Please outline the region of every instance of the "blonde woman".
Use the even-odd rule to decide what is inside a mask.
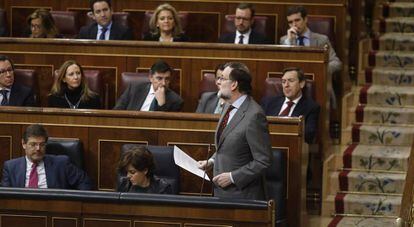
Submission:
[[[150,41],[171,42],[184,42],[189,40],[187,36],[183,32],[179,17],[177,12],[174,7],[169,4],[165,3],[166,4],[159,5],[156,9],[151,18],[149,23],[150,33],[144,36],[144,40]]]
[[[73,60],[68,60],[62,64],[59,70],[59,74],[57,79],[54,83],[48,98],[48,106],[51,107],[67,108],[78,109],[100,109],[101,107],[100,98],[98,94],[92,91],[88,87],[87,82],[82,68],[80,64]]]
[[[28,36],[32,38],[62,38],[62,35],[60,35],[58,29],[56,28],[54,20],[52,16],[49,11],[50,10],[42,9],[38,9],[28,16],[27,21],[28,25],[30,28],[30,33]]]

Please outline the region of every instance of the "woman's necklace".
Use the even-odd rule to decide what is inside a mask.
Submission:
[[[67,102],[67,103],[71,109],[77,109],[80,103],[81,99],[80,97],[78,101],[74,106],[67,97],[66,93],[64,96]]]

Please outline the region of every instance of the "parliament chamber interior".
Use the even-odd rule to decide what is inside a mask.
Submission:
[[[410,157],[413,151],[414,121],[414,100],[412,89],[414,85],[414,2],[410,0],[251,0],[246,2],[231,0],[105,0],[85,1],[34,0],[30,1],[0,0],[0,164],[2,181],[0,187],[0,227],[17,226],[49,227],[138,226],[291,226],[411,226],[413,222],[414,161]],[[136,168],[128,155],[139,152],[149,153],[152,167]],[[189,170],[178,159],[176,148],[180,148],[196,170]],[[137,173],[143,173],[150,186],[142,188],[134,180]],[[200,108],[207,96],[215,101],[209,112]],[[83,176],[88,179],[88,189],[74,187]],[[51,167],[48,160],[58,161],[59,156],[66,156],[66,163]],[[154,187],[168,184],[168,193],[156,192]],[[39,163],[28,153],[31,149],[41,153]],[[24,88],[31,92],[29,98],[23,97]],[[71,186],[56,186],[60,180]],[[295,78],[286,79],[293,72]],[[288,95],[296,91],[293,99]]]

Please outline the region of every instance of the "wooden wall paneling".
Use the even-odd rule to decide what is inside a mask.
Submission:
[[[42,227],[47,227],[47,216],[24,215],[15,215],[1,214],[0,217],[0,223],[4,226],[23,226]]]
[[[59,217],[52,217],[51,219],[52,225],[51,223],[52,227],[76,227],[80,226],[80,225],[77,218]]]
[[[115,226],[124,227],[131,227],[131,222],[130,220],[126,220],[118,219],[119,220],[113,219],[95,218],[84,218],[83,222],[83,226],[86,227],[111,227]]]
[[[166,222],[156,221],[144,220],[142,221],[134,221],[134,223],[133,227],[181,227],[181,224],[176,222]]]
[[[2,122],[2,127],[0,127],[0,144],[1,142],[0,149],[0,169],[3,170],[3,168],[4,162],[12,158],[16,158],[21,156],[25,153],[22,150],[21,140],[22,136],[21,130],[19,125],[11,124],[6,123],[8,122]],[[0,177],[2,177],[2,170],[0,173]]]

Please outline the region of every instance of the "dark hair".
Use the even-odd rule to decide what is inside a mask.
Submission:
[[[55,38],[58,34],[59,33],[54,20],[52,16],[49,11],[50,10],[44,9],[38,9],[28,16],[27,21],[28,25],[31,26],[31,21],[35,19],[41,19],[41,23],[43,28],[44,28],[46,34],[42,34],[47,38]]]
[[[93,7],[96,2],[106,2],[108,4],[109,8],[113,8],[111,6],[111,0],[90,0],[89,3],[89,5],[93,14],[94,10],[94,9]]]
[[[150,71],[150,75],[152,75],[156,73],[163,73],[170,72],[172,76],[173,70],[168,63],[163,60],[158,60],[151,66]]]
[[[294,5],[296,6],[291,6],[287,8],[287,11],[286,16],[289,16],[293,14],[300,13],[302,18],[308,17],[307,16],[307,11],[305,7],[300,5]]]
[[[127,149],[122,155],[118,164],[118,170],[122,172],[127,172],[128,165],[132,165],[135,169],[139,171],[143,171],[146,169],[148,170],[146,175],[148,178],[152,178],[155,169],[155,165],[152,153],[146,148],[147,147],[136,145],[134,145],[127,148]]]
[[[28,126],[23,134],[23,139],[24,143],[27,143],[30,136],[31,137],[41,137],[45,138],[45,141],[49,140],[48,139],[48,134],[46,130],[42,125],[38,124],[33,124]]]
[[[240,3],[237,7],[236,9],[242,9],[240,10],[249,9],[251,12],[251,17],[252,19],[255,15],[255,9],[253,4],[249,3]]]
[[[85,101],[89,100],[93,97],[97,96],[97,93],[96,93],[89,89],[87,82],[82,66],[74,60],[66,60],[62,65],[58,71],[58,77],[54,82],[54,83],[50,92],[50,95],[63,96],[66,89],[64,88],[67,88],[67,84],[63,82],[64,79],[68,68],[73,65],[77,65],[79,67],[81,74],[81,82],[80,87],[82,88],[80,100]]]
[[[4,55],[0,55],[0,62],[9,61],[11,65],[13,70],[15,69],[14,66],[14,64],[12,60],[8,57]]]
[[[300,82],[305,80],[306,79],[304,73],[302,69],[298,67],[288,67],[290,68],[285,68],[283,71],[283,75],[287,72],[293,71],[297,72],[297,76]]]
[[[228,62],[230,63],[226,63],[224,67],[229,67],[232,69],[229,76],[229,79],[233,81],[237,81],[238,83],[238,91],[241,93],[246,94],[250,94],[252,89],[251,83],[252,79],[249,70],[245,64],[238,62]]]
[[[214,74],[216,78],[217,72],[220,71],[218,70],[223,71],[225,67],[224,68],[225,64],[218,64],[215,69]]]

